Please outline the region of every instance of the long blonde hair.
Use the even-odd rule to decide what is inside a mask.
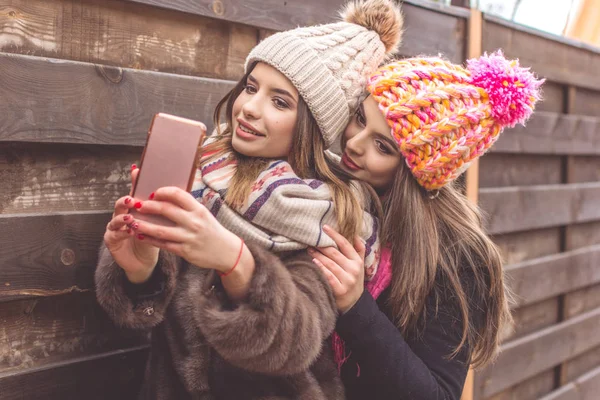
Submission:
[[[484,366],[494,358],[499,344],[501,327],[512,322],[504,280],[501,256],[497,248],[483,229],[481,214],[477,206],[467,199],[456,183],[452,182],[440,189],[435,198],[419,186],[406,165],[401,163],[384,204],[385,214],[383,224],[382,240],[390,246],[392,254],[393,278],[389,302],[396,324],[405,335],[418,335],[424,326],[427,313],[435,310],[428,310],[428,298],[433,290],[436,309],[443,299],[454,301],[462,317],[462,332],[461,341],[449,358],[455,357],[467,344],[470,351],[470,363],[476,367]]]
[[[350,240],[358,233],[363,219],[363,211],[356,197],[349,186],[350,177],[339,168],[338,164],[325,155],[325,143],[317,123],[304,100],[300,96],[297,108],[297,120],[294,130],[291,150],[287,160],[298,177],[305,179],[311,178],[319,180],[327,184],[332,193],[338,227],[341,234]],[[206,146],[204,152],[212,155],[202,160],[201,165],[206,164],[228,152],[237,162],[237,167],[225,197],[225,202],[230,205],[237,206],[244,204],[250,194],[252,185],[271,160],[262,158],[248,157],[236,152],[232,145],[232,122],[233,104],[244,89],[247,83],[247,78],[257,63],[249,67],[247,72],[231,91],[218,103],[214,115],[214,123],[217,128],[217,140]],[[226,125],[224,129],[220,130],[220,124],[224,121]]]

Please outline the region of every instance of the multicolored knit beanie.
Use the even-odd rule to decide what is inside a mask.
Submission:
[[[500,50],[492,54],[469,60],[466,68],[436,57],[426,58],[412,58],[390,63],[380,68],[369,78],[368,89],[384,114],[409,168],[419,184],[427,190],[436,190],[455,179],[469,167],[470,162],[484,154],[498,138],[504,127],[514,127],[517,123],[524,124],[532,114],[535,104],[540,98],[540,87],[544,81],[539,79],[527,68],[520,67],[518,60],[507,60]]]

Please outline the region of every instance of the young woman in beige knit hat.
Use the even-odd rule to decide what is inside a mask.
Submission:
[[[135,199],[127,195],[116,202],[113,218],[107,227],[95,278],[98,301],[114,321],[126,327],[151,331],[151,348],[140,399],[343,399],[344,393],[326,338],[333,332],[337,312],[331,288],[305,251],[308,246],[333,246],[334,240],[321,228],[323,224],[334,225],[346,238],[358,234],[368,243],[365,261],[373,275],[378,264],[377,221],[362,209],[355,187],[323,152],[342,131],[359,101],[366,78],[398,43],[403,19],[392,0],[365,0],[348,7],[343,22],[277,33],[260,43],[247,58],[246,74],[220,104],[215,113],[217,123],[225,122],[206,145],[192,194],[175,188],[160,188],[147,199]],[[172,228],[136,220],[127,212],[134,207],[138,212],[163,215],[176,223]]]
[[[499,52],[468,61],[466,68],[438,58],[415,58],[392,62],[379,68],[369,79],[367,96],[343,134],[341,166],[351,175],[372,185],[379,193],[383,206],[382,241],[385,245],[377,274],[365,287],[362,259],[365,247],[357,240],[353,246],[341,236],[329,231],[340,248],[316,249],[310,252],[332,286],[341,315],[336,326],[335,349],[348,399],[459,399],[469,366],[479,367],[489,362],[497,351],[500,329],[511,321],[504,284],[500,254],[481,226],[481,212],[468,200],[454,180],[495,142],[504,127],[526,122],[532,112],[542,83],[516,61],[508,61]]]

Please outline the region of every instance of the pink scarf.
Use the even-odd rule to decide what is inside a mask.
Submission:
[[[381,256],[376,274],[374,276],[370,281],[365,282],[365,287],[372,297],[376,300],[385,289],[389,286],[392,277],[391,256],[391,251],[387,246],[381,249]],[[340,371],[343,364],[347,361],[351,354],[346,354],[344,341],[335,331],[332,335],[332,343],[334,354],[334,359],[338,367],[338,371]],[[360,366],[358,369],[360,375]]]

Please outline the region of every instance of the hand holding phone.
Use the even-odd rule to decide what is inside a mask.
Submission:
[[[135,198],[145,200],[154,192],[161,187],[172,186],[178,187],[189,192],[192,186],[204,137],[206,133],[206,127],[203,123],[163,113],[159,113],[154,116],[140,163],[140,169],[131,195]],[[137,219],[167,226],[174,226],[173,222],[161,216],[146,214],[131,210],[131,214]]]

